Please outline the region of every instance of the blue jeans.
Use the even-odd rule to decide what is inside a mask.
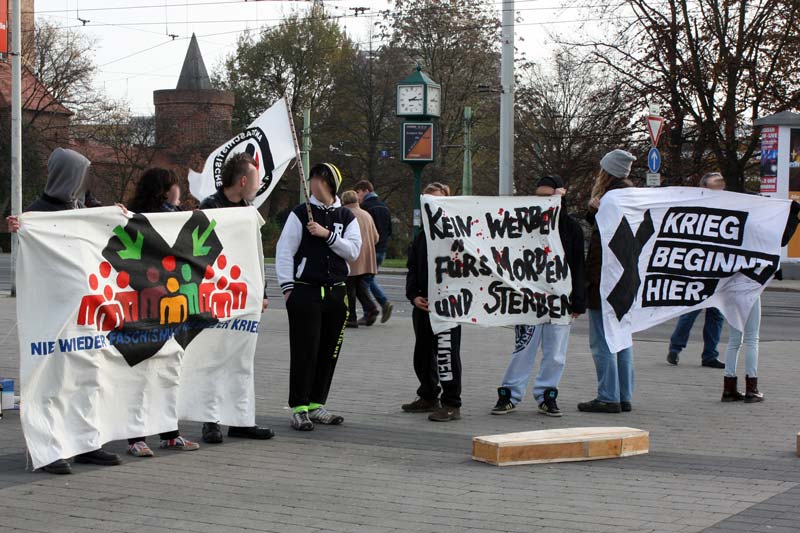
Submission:
[[[736,376],[736,369],[739,352],[744,343],[745,353],[746,376],[753,377],[757,377],[757,372],[759,349],[759,335],[761,316],[761,303],[759,298],[752,307],[745,325],[744,333],[730,325],[729,342],[727,346],[725,358],[725,375],[731,377]]]
[[[382,307],[386,304],[388,300],[380,285],[377,283],[375,275],[371,275],[369,281],[369,289],[373,296],[381,307]],[[386,256],[386,251],[376,252],[377,267],[380,267]]]
[[[523,399],[531,376],[533,372],[536,355],[541,343],[542,349],[542,358],[537,376],[534,381],[533,394],[538,404],[544,400],[544,391],[549,388],[557,388],[564,371],[571,325],[551,324],[515,326],[515,348],[510,362],[503,379],[502,386],[510,389],[512,402],[515,406]]]
[[[724,317],[718,309],[714,308],[707,308],[703,330],[703,336],[704,346],[702,354],[702,362],[709,362],[717,359],[719,355],[717,348],[720,338],[724,321]],[[702,310],[695,310],[680,316],[670,340],[669,352],[680,353],[687,345],[692,326]]]
[[[622,401],[631,402],[634,383],[633,348],[629,347],[617,353],[611,352],[605,338],[601,309],[589,309],[588,313],[590,329],[589,330],[590,346],[596,369],[598,385],[597,399],[604,402],[618,403]]]

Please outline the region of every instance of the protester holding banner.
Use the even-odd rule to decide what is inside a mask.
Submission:
[[[348,272],[347,262],[357,260],[361,246],[361,234],[358,221],[352,211],[342,207],[336,194],[342,182],[342,177],[338,167],[325,163],[316,165],[309,171],[311,195],[307,204],[298,205],[289,216],[278,241],[276,253],[276,273],[285,299],[289,322],[290,350],[290,375],[289,406],[292,410],[291,426],[298,431],[312,431],[315,423],[337,426],[343,422],[343,417],[330,413],[325,406],[341,347],[348,313],[347,306],[346,283]]]
[[[29,205],[25,212],[46,211],[60,211],[81,208],[85,192],[88,171],[91,163],[88,159],[79,153],[70,149],[56,148],[49,157],[47,166],[48,172],[48,179],[44,191],[39,198]],[[98,448],[98,449],[75,456],[75,463],[93,464],[103,466],[111,466],[120,464],[121,460],[117,454],[110,453]],[[45,472],[62,475],[72,473],[71,466],[65,459],[61,458],[41,468]],[[7,218],[10,231],[14,232],[18,231],[20,227],[18,218],[14,216]]]
[[[544,323],[539,325],[515,325],[515,348],[498,392],[498,401],[490,413],[497,415],[511,413],[523,399],[534,367],[536,354],[541,343],[543,353],[538,374],[535,379],[533,393],[538,405],[538,413],[558,418],[563,415],[557,404],[558,388],[565,366],[571,324]],[[579,223],[568,214],[564,198],[565,190],[562,178],[555,176],[545,176],[538,181],[535,195],[540,196],[561,196],[562,200],[559,218],[559,233],[572,281],[572,290],[569,296],[571,315],[573,319],[586,312],[586,298],[583,232]]]
[[[134,196],[128,204],[129,209],[133,212],[140,213],[174,212],[180,210],[180,186],[176,175],[172,170],[154,167],[144,171],[137,184]],[[179,451],[191,451],[199,449],[199,444],[184,438],[177,428],[175,430],[159,434],[160,440],[160,448]],[[135,457],[151,457],[155,454],[146,443],[146,437],[142,436],[128,439],[128,453]]]
[[[749,312],[743,331],[738,329],[729,323],[729,341],[726,349],[725,360],[725,371],[723,392],[721,402],[743,401],[747,403],[755,403],[764,401],[764,395],[758,390],[758,378],[759,336],[761,317],[761,304],[760,295]],[[788,218],[781,242],[781,246],[786,246],[796,231],[798,224],[798,215],[800,211],[800,203],[792,201]],[[746,387],[744,396],[738,391],[736,369],[740,350],[743,344],[745,349],[745,356],[746,374],[745,379]]]
[[[401,406],[403,411],[414,413],[430,412],[429,420],[439,422],[451,421],[460,419],[461,394],[461,361],[460,357],[461,327],[457,326],[437,334],[433,333],[429,316],[428,285],[428,266],[427,243],[425,232],[420,230],[410,247],[407,261],[406,296],[413,306],[412,321],[416,338],[414,349],[414,369],[420,384],[417,390],[417,399]],[[436,196],[450,196],[449,186],[436,182],[426,186],[422,194]]]
[[[208,209],[250,206],[258,193],[260,185],[259,173],[256,161],[247,152],[238,152],[228,157],[221,171],[221,188],[215,193],[205,198],[200,205],[201,210]],[[228,437],[265,440],[274,437],[274,431],[270,428],[256,425],[248,427],[229,427]],[[220,425],[216,422],[207,422],[203,424],[202,434],[204,442],[214,444],[223,442],[223,435]],[[266,309],[268,302],[266,290],[266,275],[263,299],[262,311]]]
[[[722,313],[713,306],[705,309],[705,321],[703,329],[704,346],[700,366],[714,368],[724,368],[725,364],[719,360],[719,353],[717,349],[724,320]],[[686,347],[693,325],[702,310],[695,310],[680,316],[670,340],[667,362],[672,365],[677,365],[679,361],[679,354]],[[725,190],[725,179],[719,172],[710,172],[702,176],[699,183],[700,187],[712,190]]]
[[[360,208],[356,191],[345,191],[341,197],[343,206],[351,210],[355,216],[360,228],[362,243],[359,257],[354,261],[348,263],[350,270],[347,280],[347,289],[349,310],[347,327],[358,328],[358,323],[356,309],[356,300],[361,303],[365,316],[377,316],[378,312],[377,305],[370,299],[369,284],[369,278],[377,273],[377,266],[375,250],[375,243],[379,240],[379,235],[372,218],[367,212]]]
[[[366,180],[357,182],[354,188],[362,208],[370,214],[379,233],[379,238],[375,246],[377,266],[379,269],[387,254],[388,241],[392,233],[391,213],[385,203],[380,200],[371,182]],[[393,306],[378,283],[375,275],[370,275],[369,280],[370,291],[381,307],[381,323],[388,321],[392,314]],[[365,315],[362,321],[363,325],[371,326],[377,318],[377,312],[371,314],[364,308]]]
[[[597,398],[578,404],[578,410],[586,412],[618,413],[632,410],[633,379],[634,375],[632,346],[615,353],[610,350],[605,338],[600,292],[600,285],[603,267],[602,260],[602,247],[599,230],[594,219],[603,196],[609,191],[633,186],[628,179],[635,156],[626,151],[617,149],[606,154],[600,161],[600,170],[592,189],[587,218],[593,225],[586,261],[587,283],[587,304],[590,328],[590,345],[596,369],[598,382]]]

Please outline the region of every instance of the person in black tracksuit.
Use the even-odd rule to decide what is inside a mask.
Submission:
[[[461,393],[461,362],[460,357],[461,327],[457,326],[437,335],[433,333],[430,322],[428,304],[428,272],[427,245],[424,231],[420,231],[413,241],[408,254],[406,285],[406,296],[413,306],[412,320],[416,338],[414,350],[414,370],[420,382],[416,400],[402,406],[404,412],[431,412],[429,420],[442,422],[460,419]],[[449,187],[439,183],[430,183],[422,193],[438,196],[449,196]]]
[[[325,163],[314,166],[310,172],[310,185],[312,193],[309,203],[313,219],[309,221],[308,204],[302,204],[296,207],[289,216],[277,244],[276,257],[276,272],[285,300],[289,320],[290,352],[290,378],[289,405],[292,410],[292,428],[302,431],[314,430],[314,422],[329,425],[340,425],[344,419],[327,411],[325,406],[343,339],[348,312],[346,282],[349,268],[346,262],[355,260],[359,256],[361,245],[360,226],[351,211],[342,207],[336,194],[342,181],[341,174],[334,165]]]

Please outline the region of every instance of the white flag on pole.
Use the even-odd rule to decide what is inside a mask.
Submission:
[[[285,98],[281,98],[247,127],[231,139],[214,150],[206,160],[202,173],[189,170],[189,185],[191,194],[200,201],[213,194],[221,187],[221,172],[224,164],[231,155],[241,152],[248,152],[256,161],[261,181],[261,186],[253,203],[258,208],[271,193],[289,164],[296,156],[292,132],[293,125],[289,120],[288,105]]]

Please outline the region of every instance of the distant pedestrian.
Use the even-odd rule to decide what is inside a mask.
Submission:
[[[379,269],[386,256],[389,238],[392,234],[392,227],[391,214],[385,203],[380,200],[371,182],[366,180],[357,182],[354,188],[358,196],[361,207],[371,215],[379,234],[379,238],[375,246],[377,266]],[[381,323],[388,321],[392,315],[393,306],[376,280],[376,276],[372,275],[369,279],[369,287],[372,294],[381,307]],[[359,323],[368,326],[374,324],[378,313],[368,314],[364,308],[365,316]]]
[[[368,213],[359,207],[357,194],[353,191],[345,191],[341,197],[342,205],[351,210],[355,216],[360,228],[362,242],[359,257],[354,261],[348,263],[350,270],[347,279],[347,288],[349,312],[347,327],[358,328],[358,322],[356,308],[356,299],[360,302],[364,310],[365,316],[377,315],[377,307],[370,297],[369,286],[369,278],[377,273],[377,267],[375,247],[379,235],[372,218]]]
[[[420,384],[417,390],[417,399],[401,406],[403,411],[412,413],[431,412],[428,418],[432,421],[443,422],[460,419],[461,393],[461,361],[460,357],[461,327],[457,326],[437,334],[433,334],[429,314],[428,289],[428,263],[425,231],[420,231],[413,241],[408,254],[406,285],[406,296],[413,306],[412,319],[415,334],[414,357],[414,369]],[[423,193],[435,196],[450,196],[449,186],[434,182],[425,187]]]
[[[498,400],[491,413],[495,415],[501,415],[513,412],[524,396],[534,368],[536,355],[541,343],[542,355],[539,370],[534,382],[533,394],[538,406],[538,413],[558,418],[562,413],[557,404],[558,388],[565,367],[571,324],[544,323],[539,325],[519,325],[515,327],[515,348],[498,392]],[[571,315],[573,319],[586,312],[586,294],[584,264],[584,237],[580,224],[568,214],[563,196],[566,192],[562,179],[556,176],[545,176],[538,181],[535,195],[540,196],[561,196],[562,200],[559,222],[559,232],[573,287],[569,296]]]
[[[291,426],[296,430],[309,431],[314,429],[314,423],[337,426],[343,422],[343,417],[331,413],[325,407],[342,343],[348,311],[346,301],[347,262],[356,260],[360,256],[361,234],[356,216],[349,209],[343,208],[336,194],[343,178],[336,166],[324,162],[310,169],[310,203],[313,219],[309,219],[306,204],[298,205],[289,216],[277,244],[276,257],[276,272],[284,297],[289,320],[290,365],[289,406],[292,410]]]
[[[718,309],[712,307],[705,309],[705,320],[703,330],[704,347],[701,358],[701,366],[713,368],[724,368],[725,364],[719,360],[719,353],[717,349],[721,334],[724,321],[724,317]],[[670,340],[667,362],[673,365],[677,365],[679,361],[679,354],[687,346],[692,327],[702,310],[695,310],[680,316]],[[725,190],[725,180],[719,172],[711,172],[704,175],[699,182],[699,187],[715,190]]]
[[[633,351],[632,346],[615,353],[610,351],[605,337],[600,292],[600,286],[603,268],[601,240],[595,217],[603,196],[609,191],[633,186],[628,177],[635,157],[629,152],[618,149],[606,154],[600,161],[600,170],[593,185],[587,219],[593,226],[586,261],[587,285],[587,303],[589,322],[589,334],[590,346],[597,374],[597,395],[595,399],[578,404],[578,410],[588,412],[618,413],[632,410],[632,397],[634,382]]]

